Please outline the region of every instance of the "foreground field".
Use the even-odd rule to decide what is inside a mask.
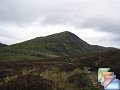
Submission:
[[[120,59],[120,51],[116,51],[112,52],[104,53],[89,54],[85,54],[77,56],[66,57],[62,57],[58,58],[34,61],[30,61],[12,62],[0,62],[0,90],[103,90],[103,87],[98,83],[97,82],[97,72],[98,68],[104,67],[108,67],[111,68],[111,71],[115,72],[116,76],[117,74],[117,78],[120,78],[120,67],[119,63]]]
[[[88,72],[82,68],[81,68],[77,65],[73,64],[69,64],[65,63],[66,64],[53,62],[52,63],[38,62],[27,62],[21,63],[21,62],[19,63],[1,63],[0,72],[0,90],[98,90],[97,87],[93,86],[93,84],[89,77]]]

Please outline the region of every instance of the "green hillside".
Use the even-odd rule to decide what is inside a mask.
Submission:
[[[39,60],[47,58],[52,58],[64,56],[74,55],[84,53],[99,52],[111,50],[111,48],[107,48],[99,46],[95,46],[91,45],[84,41],[79,38],[79,37],[72,33],[67,31],[66,31],[64,32],[63,32],[51,35],[44,37],[40,37],[20,43],[8,46],[0,49],[0,61],[11,61],[28,60]]]

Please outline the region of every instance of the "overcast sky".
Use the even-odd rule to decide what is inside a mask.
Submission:
[[[28,40],[36,37],[49,35],[51,34],[60,32],[65,31],[70,31],[74,33],[84,40],[91,44],[95,45],[99,45],[111,47],[115,47],[120,48],[120,20],[120,0],[0,0],[0,42],[10,45],[16,43]]]

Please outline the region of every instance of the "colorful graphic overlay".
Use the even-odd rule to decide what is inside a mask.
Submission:
[[[120,80],[118,79],[116,79],[116,75],[114,75],[114,72],[107,72],[111,69],[109,68],[99,68],[98,71],[98,82],[100,82],[103,87],[104,85],[104,90],[120,90]]]

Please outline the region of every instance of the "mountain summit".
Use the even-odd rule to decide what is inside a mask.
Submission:
[[[83,53],[100,52],[109,50],[109,49],[104,47],[91,45],[84,41],[74,34],[70,32],[67,31],[63,32],[54,34],[44,37],[38,37],[34,39],[26,41],[27,42],[24,42],[12,45],[4,48],[5,49],[0,50],[2,56],[0,56],[4,58],[1,59],[6,59],[7,60],[6,56],[12,59],[12,60],[16,59],[16,60],[20,59],[19,60],[23,59],[27,60],[31,59],[30,60],[38,59],[36,60],[43,58],[51,58],[63,56],[77,55]],[[5,58],[3,57],[5,56]]]

